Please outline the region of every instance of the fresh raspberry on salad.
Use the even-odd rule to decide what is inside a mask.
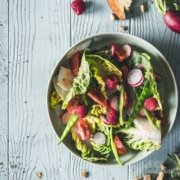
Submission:
[[[105,78],[105,82],[107,89],[108,89],[112,90],[116,88],[118,84],[118,77],[115,75],[110,75]]]
[[[75,111],[74,109],[75,113],[80,117],[78,118],[82,118],[86,116],[88,111],[86,106],[84,105],[78,105],[74,107]]]
[[[155,98],[151,97],[147,99],[144,101],[144,107],[149,111],[153,111],[157,108],[158,104],[157,100]]]
[[[71,3],[71,7],[75,14],[80,15],[85,11],[85,2],[82,0],[75,0]]]
[[[118,116],[118,112],[117,111],[113,109],[109,109],[106,116],[106,120],[107,120],[106,124],[112,125],[116,125],[117,124]]]

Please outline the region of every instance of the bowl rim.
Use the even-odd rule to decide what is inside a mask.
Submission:
[[[51,72],[50,77],[48,80],[48,84],[46,94],[46,107],[48,111],[48,117],[51,123],[51,126],[57,137],[59,138],[59,137],[55,129],[54,128],[50,115],[49,100],[49,96],[50,84],[51,84],[55,69],[59,66],[61,62],[71,50],[80,44],[87,41],[97,37],[104,36],[122,36],[127,37],[134,38],[138,40],[142,41],[156,50],[158,54],[161,58],[165,64],[168,68],[170,72],[171,76],[173,80],[175,91],[175,96],[177,97],[177,101],[175,105],[175,111],[172,123],[170,125],[168,130],[162,139],[161,144],[162,145],[164,141],[164,139],[166,139],[170,132],[171,131],[176,119],[178,108],[179,101],[178,92],[178,88],[174,74],[172,69],[169,63],[164,55],[153,45],[144,39],[140,37],[130,34],[119,32],[102,32],[104,33],[99,33],[88,36],[78,41],[69,47],[63,54],[59,59],[53,68]],[[119,166],[118,162],[114,164],[110,163],[100,163],[92,162],[85,160],[74,152],[63,143],[65,142],[62,142],[63,146],[65,146],[73,155],[73,156],[77,157],[82,160],[92,164],[94,165],[107,167],[108,166]],[[136,155],[137,157],[139,153],[138,153],[131,159],[124,163],[123,167],[128,166],[134,163],[138,162],[143,159],[147,157],[155,151],[156,150],[152,150],[147,152],[140,157],[138,157],[138,160],[135,159]]]

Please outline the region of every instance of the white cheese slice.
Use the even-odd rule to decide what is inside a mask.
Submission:
[[[73,81],[74,76],[73,75],[70,69],[66,68],[62,66],[61,66],[59,71],[57,83],[59,87],[60,86],[63,90],[68,91],[71,89]]]
[[[68,93],[68,91],[63,90],[57,83],[58,76],[55,76],[53,79],[53,84],[55,89],[57,93],[61,98],[63,101]]]

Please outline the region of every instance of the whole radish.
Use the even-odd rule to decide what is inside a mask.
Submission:
[[[180,11],[170,10],[168,12],[167,10],[164,16],[164,20],[167,26],[173,31],[177,33],[180,33]]]
[[[166,25],[173,31],[180,34],[180,4],[178,4],[177,0],[155,0],[156,4],[156,6],[158,9],[164,16],[163,18]]]

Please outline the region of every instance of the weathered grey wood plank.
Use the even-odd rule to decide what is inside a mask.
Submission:
[[[149,2],[148,7],[149,7],[149,11],[140,16],[131,19],[131,31],[130,33],[141,37],[148,41],[158,48],[165,56],[168,60],[171,66],[174,71],[177,81],[179,88],[180,86],[180,75],[178,70],[180,67],[179,59],[180,55],[180,39],[179,35],[172,32],[166,27],[163,21],[162,16],[158,13],[153,4]],[[158,173],[159,169],[159,165],[166,159],[169,153],[180,150],[180,142],[179,138],[180,132],[179,127],[180,129],[180,115],[178,110],[178,113],[175,124],[173,129],[168,137],[162,145],[161,149],[143,160],[130,166],[129,171],[129,178],[132,179],[136,176],[142,175],[146,173]],[[140,4],[145,1],[138,1],[137,5],[138,6],[134,7],[134,12],[137,12]]]
[[[0,169],[0,179],[3,180],[9,179],[8,178],[8,129],[8,3],[6,0],[2,0],[0,3],[1,10],[0,13],[0,105],[1,109],[0,122]]]
[[[70,24],[69,20],[70,10],[69,1],[53,0],[40,0],[38,1],[34,0],[30,1],[24,0],[9,0],[10,10],[10,65],[9,69],[10,73],[9,79],[10,85],[10,90],[9,99],[11,99],[9,112],[10,120],[10,135],[9,150],[10,170],[9,179],[16,179],[20,180],[29,179],[34,179],[36,170],[43,173],[44,179],[68,179],[68,174],[64,173],[70,162],[69,157],[69,152],[64,147],[57,146],[57,138],[49,121],[46,108],[46,93],[49,76],[55,64],[63,53],[69,46],[70,42],[69,37]]]
[[[85,13],[80,16],[75,15],[72,10],[71,13],[71,45],[82,39],[91,35],[94,35],[98,33],[107,32],[113,32],[113,31],[117,32],[119,31],[118,27],[120,24],[125,25],[125,26],[129,24],[129,21],[127,20],[123,22],[119,21],[111,22],[110,17],[111,11],[107,3],[103,0],[95,1],[97,0],[92,0],[90,1],[86,1],[87,3],[87,7]],[[95,179],[104,180],[110,180],[112,179],[117,180],[121,179],[122,180],[127,180],[128,178],[128,167],[110,166],[109,167],[93,165],[73,156],[71,159],[72,166],[73,172],[71,179],[75,178],[74,179],[78,180],[83,179],[80,175],[79,171],[80,172],[84,170],[88,170],[90,172],[90,176],[89,179],[92,180],[97,180]]]

